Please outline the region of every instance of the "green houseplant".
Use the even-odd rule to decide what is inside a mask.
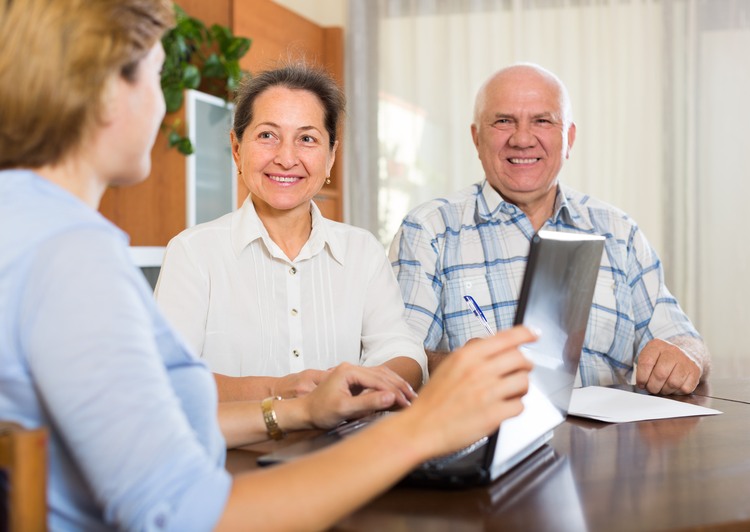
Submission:
[[[245,72],[240,68],[239,61],[250,49],[251,39],[234,36],[229,28],[217,24],[207,27],[202,21],[190,16],[181,8],[175,4],[176,26],[164,35],[162,42],[166,55],[161,77],[161,84],[166,104],[167,113],[174,113],[182,107],[185,89],[197,89],[227,99],[235,90]],[[167,132],[169,145],[186,155],[193,153],[191,141],[179,131],[181,125],[179,120],[168,117],[163,125]]]

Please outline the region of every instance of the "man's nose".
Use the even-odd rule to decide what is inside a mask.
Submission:
[[[519,123],[515,129],[509,140],[510,145],[517,148],[525,148],[534,147],[537,141],[536,137],[533,133],[530,124],[524,123]]]

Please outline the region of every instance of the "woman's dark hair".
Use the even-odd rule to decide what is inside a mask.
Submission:
[[[283,87],[295,90],[305,90],[317,96],[323,106],[325,127],[329,135],[329,146],[332,150],[337,139],[337,127],[340,115],[345,111],[345,97],[342,90],[328,72],[320,68],[311,66],[304,63],[294,63],[246,77],[235,95],[235,113],[233,129],[238,141],[241,141],[246,128],[253,120],[253,105],[258,96],[268,89],[275,87]]]

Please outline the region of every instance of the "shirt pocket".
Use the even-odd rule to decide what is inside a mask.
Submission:
[[[608,354],[612,348],[614,343],[617,320],[617,309],[616,284],[614,278],[606,272],[600,272],[596,282],[584,345],[593,351],[604,354]]]
[[[521,280],[515,275],[503,272],[457,278],[445,283],[442,302],[444,323],[444,339],[452,350],[464,345],[468,339],[486,337],[488,333],[479,320],[474,316],[464,299],[465,295],[471,295],[484,314],[492,329],[499,330],[512,326],[517,304],[517,299]]]

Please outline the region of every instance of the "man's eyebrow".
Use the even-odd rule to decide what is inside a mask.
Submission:
[[[554,120],[555,121],[560,121],[560,116],[558,113],[546,111],[545,112],[537,113],[533,115],[532,116],[533,119],[545,118]]]

